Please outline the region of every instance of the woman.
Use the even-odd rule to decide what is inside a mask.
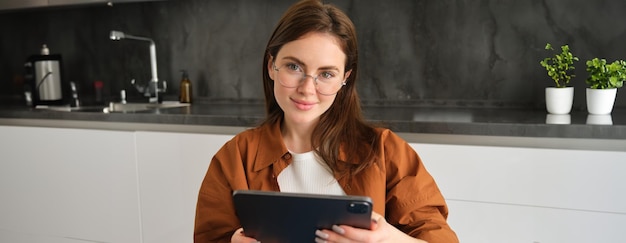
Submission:
[[[213,158],[199,193],[194,237],[196,242],[257,242],[244,233],[235,214],[231,195],[233,190],[256,190],[345,195],[364,195],[372,198],[374,207],[371,231],[343,225],[335,226],[331,229],[320,229],[315,232],[317,242],[459,242],[455,234],[447,224],[447,206],[435,182],[426,170],[417,154],[407,143],[388,129],[376,128],[366,123],[362,117],[360,103],[355,86],[358,68],[357,42],[354,25],[344,13],[335,7],[315,0],[305,0],[290,7],[279,22],[268,43],[263,63],[263,77],[267,117],[261,125],[238,134],[218,151]]]

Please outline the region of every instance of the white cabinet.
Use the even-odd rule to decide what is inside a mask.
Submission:
[[[193,228],[198,190],[214,153],[233,136],[201,133],[126,131],[8,126],[0,126],[0,242],[51,242],[55,243],[108,242],[183,243],[192,242]],[[626,242],[626,232],[622,228],[626,221],[626,152],[454,145],[411,143],[442,190],[450,208],[449,222],[463,243],[482,243],[619,242]]]
[[[626,174],[626,152],[595,151],[478,146],[470,146],[411,143],[426,163],[427,168],[435,178],[448,202],[451,212],[449,221],[463,242],[487,243],[514,242],[526,243],[573,242],[626,242],[626,232],[621,229],[626,222]],[[192,242],[193,222],[198,189],[212,156],[233,135],[185,134],[180,133],[136,132],[144,242]]]
[[[133,132],[123,132],[79,129],[0,126],[0,242],[141,242],[137,176],[135,159],[134,136]]]
[[[137,148],[137,157],[139,165],[139,177],[143,232],[143,242],[150,243],[168,243],[175,242],[180,243],[193,242],[193,234],[195,211],[199,188],[208,168],[211,158],[224,143],[232,138],[232,135],[190,134],[178,133],[151,132],[136,132]]]
[[[492,243],[508,242],[512,243],[587,242],[626,242],[626,232],[623,227],[626,222],[626,152],[594,151],[558,149],[540,149],[499,147],[423,144],[411,144],[420,155],[429,171],[434,176],[448,203],[451,211],[449,220],[462,242],[477,243]]]
[[[81,129],[0,126],[0,194],[2,198],[0,205],[0,242],[52,242],[67,243],[91,241],[96,242],[144,242],[148,243],[169,242],[193,242],[193,228],[198,190],[213,155],[232,135],[191,134],[180,133],[117,131]]]

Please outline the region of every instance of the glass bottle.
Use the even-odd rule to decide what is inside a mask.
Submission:
[[[180,82],[180,89],[179,102],[184,103],[191,103],[192,101],[192,91],[191,82],[188,77],[188,74],[186,70],[181,70],[182,74],[182,78]]]

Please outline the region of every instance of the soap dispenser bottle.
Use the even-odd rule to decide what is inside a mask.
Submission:
[[[182,74],[182,78],[180,82],[180,87],[179,102],[184,103],[191,103],[192,101],[192,91],[191,82],[188,77],[188,74],[186,70],[181,70]]]

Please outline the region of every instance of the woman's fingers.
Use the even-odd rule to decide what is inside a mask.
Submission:
[[[372,222],[370,228],[371,230],[375,230],[380,224],[380,222],[382,222],[386,219],[379,214],[375,212],[372,212],[371,219],[372,217]]]
[[[231,238],[231,243],[257,243],[260,242],[256,240],[256,239],[245,236],[244,231],[243,233],[243,228],[238,228],[240,229],[236,230]]]

